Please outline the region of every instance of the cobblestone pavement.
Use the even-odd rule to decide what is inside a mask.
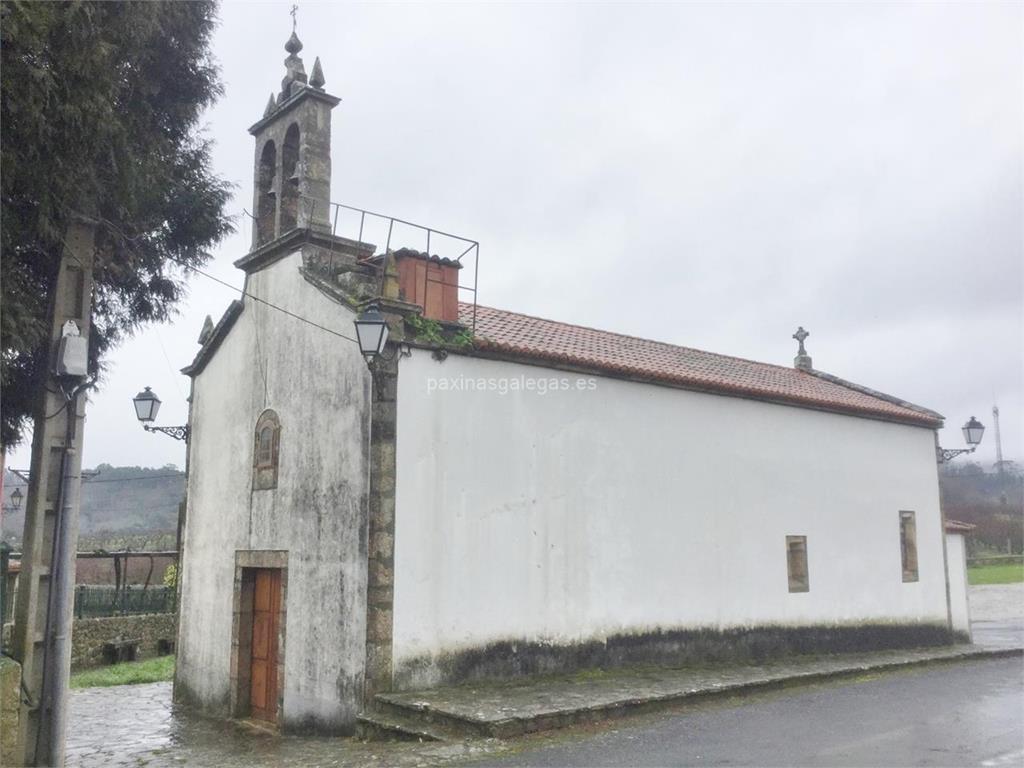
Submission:
[[[168,744],[171,709],[169,683],[151,684],[72,690],[66,763],[70,765],[95,766],[114,764],[132,765],[141,764],[135,758]]]
[[[501,741],[485,740],[461,743],[366,743],[353,739],[321,737],[279,737],[238,725],[185,712],[171,704],[171,683],[147,684],[73,690],[66,765],[70,768],[104,768],[190,766],[201,768],[276,768],[330,766],[395,766],[399,768],[442,765],[455,759],[482,757],[502,747]]]

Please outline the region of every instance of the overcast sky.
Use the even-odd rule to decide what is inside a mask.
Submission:
[[[1024,459],[1024,385],[1022,195],[1022,4],[1018,3],[563,5],[356,5],[303,2],[297,18],[307,72],[320,55],[329,91],[344,100],[333,112],[333,199],[468,236],[481,242],[480,303],[778,364],[792,364],[795,327],[804,325],[815,367],[938,410],[947,417],[943,446],[962,447],[959,427],[972,414],[991,427],[993,402],[1000,404],[1005,457]],[[135,420],[130,398],[146,384],[162,397],[161,424],[185,423],[188,380],[176,372],[191,360],[205,315],[218,318],[234,295],[210,281],[197,277],[175,323],[148,329],[113,353],[108,380],[89,405],[84,464],[184,465],[183,443],[144,433]],[[243,274],[230,265],[248,250],[250,230],[241,209],[251,209],[253,141],[245,129],[261,117],[269,93],[281,88],[290,3],[224,3],[215,48],[227,93],[207,117],[216,172],[235,183],[239,232],[217,249],[210,272],[240,287]],[[975,456],[994,461],[993,429]],[[8,466],[29,466],[25,446],[8,459]]]

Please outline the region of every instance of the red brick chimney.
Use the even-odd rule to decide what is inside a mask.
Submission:
[[[393,253],[398,275],[399,299],[423,307],[423,317],[443,322],[458,323],[458,274],[462,266],[459,262],[430,255],[410,249],[404,248]]]

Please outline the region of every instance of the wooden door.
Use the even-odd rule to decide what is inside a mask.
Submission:
[[[251,655],[251,683],[250,704],[252,717],[273,722],[277,722],[278,678],[278,650],[281,572],[277,569],[256,569],[253,590],[253,613]]]

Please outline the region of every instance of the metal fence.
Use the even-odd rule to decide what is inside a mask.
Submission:
[[[331,234],[337,237],[346,237],[366,245],[370,244],[366,238],[371,237],[377,242],[384,241],[384,247],[376,246],[375,255],[386,254],[392,251],[392,243],[394,238],[410,238],[409,246],[422,244],[424,254],[441,256],[456,262],[464,267],[470,266],[468,256],[472,258],[471,271],[471,282],[461,282],[466,279],[460,275],[460,281],[456,286],[461,301],[463,293],[472,303],[471,327],[474,334],[476,327],[479,257],[479,242],[471,239],[395,217],[339,203],[328,202],[326,212],[316,210],[318,205],[323,206],[323,202],[305,195],[300,198],[306,207],[308,220],[313,221],[318,213],[325,213],[331,228]],[[425,277],[428,281],[437,282]]]
[[[159,613],[174,613],[176,606],[176,591],[175,587],[159,586],[151,586],[147,588],[140,586],[124,586],[118,589],[111,586],[93,585],[80,585],[75,588],[74,618],[90,618]]]

